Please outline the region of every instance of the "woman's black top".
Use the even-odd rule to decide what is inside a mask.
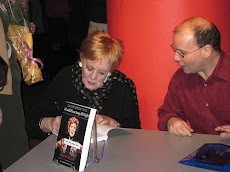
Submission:
[[[61,70],[53,80],[44,96],[42,97],[38,103],[31,108],[26,121],[26,128],[29,136],[42,139],[46,138],[47,134],[42,131],[39,126],[39,120],[43,117],[54,117],[62,114],[63,105],[65,101],[68,101],[87,106],[89,106],[87,100],[83,98],[80,92],[78,92],[72,81],[72,65]],[[139,110],[138,106],[137,99],[135,99],[136,94],[135,89],[131,88],[128,84],[120,82],[117,80],[113,80],[111,88],[106,98],[101,105],[103,107],[100,114],[108,116],[114,119],[120,123],[121,127],[128,128],[140,128]],[[134,82],[129,79],[132,83]]]

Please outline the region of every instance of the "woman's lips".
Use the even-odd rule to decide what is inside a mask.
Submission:
[[[88,81],[89,86],[90,85],[94,85],[95,83]]]

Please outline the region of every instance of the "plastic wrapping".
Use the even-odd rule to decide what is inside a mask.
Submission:
[[[195,151],[191,154],[186,157],[179,162],[180,163],[187,165],[201,168],[218,171],[226,172],[230,172],[230,146],[224,144],[212,143],[209,143],[205,144],[201,147]]]
[[[24,81],[29,85],[30,85],[43,80],[42,74],[41,71],[43,67],[43,65],[40,59],[34,58],[33,57],[33,41],[32,34],[29,32],[28,23],[29,20],[28,15],[29,0],[5,0],[4,3],[5,6],[9,15],[9,19],[10,23],[8,30],[8,35],[12,42],[13,46],[16,51],[18,60],[22,69],[23,77]],[[39,69],[37,62],[41,65]]]

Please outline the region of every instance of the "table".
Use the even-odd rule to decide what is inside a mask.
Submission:
[[[188,166],[178,163],[182,159],[200,147],[205,143],[222,143],[230,145],[230,139],[222,138],[219,136],[200,134],[193,134],[192,137],[185,137],[175,136],[163,131],[158,131],[135,129],[124,129],[120,130],[112,130],[109,134],[109,138],[105,143],[105,150],[103,160],[98,164],[91,164],[87,169],[86,167],[85,172],[140,172],[144,171],[149,172],[149,171],[164,172],[204,172],[209,170]],[[51,135],[41,143],[4,171],[5,172],[65,172],[73,172],[70,168],[60,165],[55,164],[52,160],[54,152],[55,143],[57,138],[55,135]],[[99,143],[99,151],[103,143]]]

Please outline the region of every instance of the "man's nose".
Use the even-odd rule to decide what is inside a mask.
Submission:
[[[180,56],[176,51],[174,54],[173,60],[174,58],[175,63],[176,62],[180,61],[182,57],[181,58],[181,54]]]

